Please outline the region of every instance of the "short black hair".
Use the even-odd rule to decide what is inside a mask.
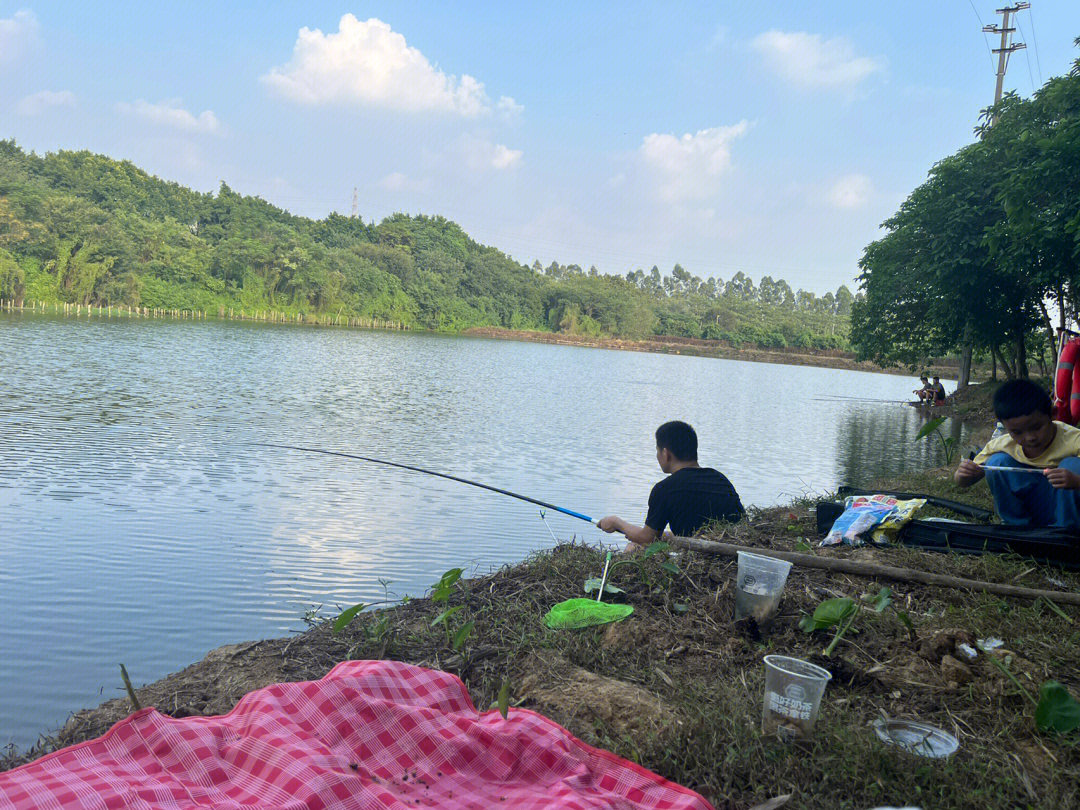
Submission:
[[[1010,419],[1038,412],[1050,416],[1053,411],[1052,401],[1046,390],[1027,379],[1014,379],[1003,383],[995,392],[993,398],[994,413],[999,420]]]
[[[679,461],[697,461],[697,434],[690,425],[681,421],[670,421],[661,425],[655,432],[657,448],[668,449]]]

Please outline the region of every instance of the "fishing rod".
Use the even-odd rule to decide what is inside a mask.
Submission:
[[[544,507],[599,526],[599,520],[581,513],[497,487],[463,478],[410,465],[354,454],[337,451],[273,443],[255,442],[255,446],[283,449],[342,457],[395,467],[434,476],[481,488]]]
[[[895,404],[905,404],[907,400],[880,399],[876,398],[832,395],[824,395],[812,398],[815,401],[840,403],[851,402],[865,402]]]

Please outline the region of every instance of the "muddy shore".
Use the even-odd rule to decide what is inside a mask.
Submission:
[[[479,327],[466,330],[463,334],[476,337],[632,351],[689,355],[735,360],[821,367],[912,376],[912,372],[905,368],[883,368],[869,361],[858,361],[853,353],[839,350],[825,350],[789,348],[772,350],[755,347],[738,347],[724,341],[668,336],[658,336],[642,340],[584,336],[561,333],[504,329],[492,327]],[[937,360],[925,365],[922,370],[929,374],[937,374],[944,379],[955,379],[958,367],[955,360]]]

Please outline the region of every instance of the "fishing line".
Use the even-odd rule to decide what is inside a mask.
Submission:
[[[599,525],[599,520],[581,513],[497,487],[451,475],[414,466],[360,455],[323,449],[262,442],[253,442],[254,446],[267,447],[336,456],[399,468],[443,478],[495,492],[562,513],[575,518]]]
[[[1013,472],[1044,475],[1044,469],[1034,468],[1023,468],[1003,466],[993,465],[980,465],[983,470],[996,470],[1008,472]]]

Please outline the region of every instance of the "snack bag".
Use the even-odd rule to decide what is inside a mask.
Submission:
[[[893,510],[873,529],[872,538],[875,543],[882,544],[893,541],[901,528],[913,518],[915,512],[926,504],[926,499],[897,500]]]
[[[872,532],[873,539],[878,542],[883,542],[889,539],[889,532],[894,532],[910,519],[918,508],[925,504],[924,499],[899,500],[895,497],[879,494],[868,496],[849,496],[845,501],[845,510],[836,520],[829,532],[819,545],[826,546],[844,543],[853,546],[863,545],[862,536]]]

